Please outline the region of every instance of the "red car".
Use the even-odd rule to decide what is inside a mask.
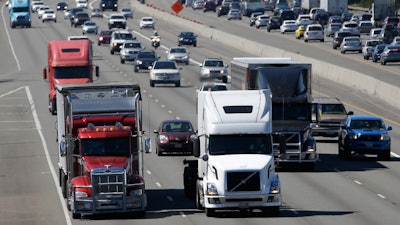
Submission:
[[[102,44],[109,44],[110,42],[112,31],[113,30],[105,30],[101,31],[98,35],[98,45],[100,46]]]
[[[190,121],[186,120],[178,119],[172,119],[170,120],[166,120],[162,121],[157,130],[153,130],[156,135],[156,152],[159,157],[164,153],[193,154],[192,144],[190,141],[190,136],[196,133]]]

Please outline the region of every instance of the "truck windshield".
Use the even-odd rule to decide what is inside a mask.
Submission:
[[[212,155],[240,154],[272,154],[272,148],[271,139],[269,135],[261,134],[234,134],[232,135],[213,135],[209,137],[209,154]]]
[[[67,79],[86,78],[90,78],[90,67],[88,66],[78,66],[74,67],[55,67],[54,70],[54,78],[59,79]]]
[[[103,138],[97,139],[93,138],[87,139],[82,139],[81,142],[82,150],[82,154],[85,156],[125,156],[129,155],[130,151],[130,142],[128,137],[123,137],[125,138]]]
[[[12,8],[12,10],[14,13],[23,12],[29,12],[29,7],[14,7],[16,8]]]

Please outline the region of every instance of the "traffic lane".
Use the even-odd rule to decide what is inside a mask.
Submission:
[[[48,154],[45,150],[41,141],[38,128],[35,123],[33,115],[35,109],[33,103],[29,97],[29,89],[22,87],[7,93],[1,93],[0,100],[0,119],[1,123],[0,134],[0,165],[1,177],[0,188],[2,191],[0,195],[0,215],[4,224],[29,224],[33,222],[37,224],[67,224],[64,219],[63,211],[58,196],[58,191],[55,185],[51,171],[48,164]]]
[[[7,29],[3,29],[2,28],[3,32],[0,32],[0,48],[3,53],[4,51],[4,54],[8,55],[8,57],[4,57],[0,62],[0,78],[3,80],[9,80],[13,79],[12,76],[7,76],[11,74],[19,71],[20,67],[14,56],[14,49],[10,47],[10,43],[9,36],[10,38],[10,33]],[[1,9],[1,13],[0,26],[5,28],[5,27],[9,26],[7,18],[8,15],[7,10],[9,8],[5,7],[5,4],[4,4],[0,4]]]
[[[278,30],[274,31],[268,32],[263,29],[256,29],[248,26],[248,22],[230,21],[228,22],[235,22],[235,26],[227,26],[227,21],[222,20],[215,15],[215,13],[211,13],[206,16],[201,16],[197,19],[207,25],[245,38],[260,43],[264,43],[269,46],[273,46],[283,50],[296,53],[313,58],[319,59],[337,65],[356,70],[369,76],[372,76],[392,84],[399,85],[399,80],[398,75],[400,71],[396,66],[386,67],[385,72],[390,74],[390,76],[384,76],[384,77],[377,75],[382,73],[382,68],[375,65],[360,63],[360,61],[349,61],[348,58],[341,57],[337,57],[337,54],[331,54],[328,50],[332,46],[321,47],[321,43],[308,43],[300,42],[294,38],[287,39],[283,39],[282,36]],[[182,13],[181,16],[187,16],[191,19],[190,14],[187,15]],[[156,5],[158,3],[151,2]],[[249,35],[249,33],[253,34],[255,35]],[[196,11],[191,13],[197,13]]]

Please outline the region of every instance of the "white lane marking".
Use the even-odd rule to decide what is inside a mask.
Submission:
[[[385,199],[387,198],[385,196],[381,194],[377,194],[380,198]]]
[[[295,214],[300,214],[294,209],[290,209],[290,211],[291,211]]]
[[[146,173],[150,175],[152,174],[151,171],[147,170],[146,169]]]
[[[34,119],[37,131],[40,137],[43,147],[47,161],[53,180],[58,193],[59,200],[60,200],[67,225],[72,225],[71,219],[69,216],[69,212],[66,206],[66,203],[59,187],[58,176],[52,163],[47,145],[44,136],[42,132],[42,129],[38,116],[29,87],[25,85],[25,89],[31,109],[32,115]]]
[[[356,180],[354,180],[354,182],[360,185],[362,185],[362,183]]]
[[[187,216],[183,213],[185,212],[180,211],[179,213],[180,213],[182,217],[186,217]]]
[[[399,155],[395,153],[391,152],[391,155],[397,158],[400,158],[400,155]]]
[[[158,182],[154,183],[159,187],[162,187],[162,185]]]
[[[6,23],[6,20],[4,16],[4,13],[2,13],[2,14],[4,29],[6,32],[6,36],[7,34],[9,44],[14,58],[16,62],[18,69],[18,71],[21,71],[20,63],[16,55],[10,35],[8,29],[9,29]],[[2,7],[1,11],[4,12],[5,3]]]

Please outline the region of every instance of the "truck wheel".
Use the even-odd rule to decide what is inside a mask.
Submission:
[[[215,215],[215,209],[207,208],[206,207],[205,212],[207,217],[214,217]]]
[[[125,62],[125,60],[124,59],[120,59],[121,64],[124,64]]]
[[[202,195],[201,197],[200,191],[200,187],[201,188],[199,184],[198,184],[196,180],[196,189],[195,187],[196,197],[195,204],[197,209],[202,210],[204,210],[204,208],[202,204],[202,202],[203,200],[204,202],[204,198],[202,201]]]
[[[184,168],[184,172],[183,176],[184,182],[184,192],[186,197],[190,199],[195,199],[196,195],[196,190],[197,172],[197,168],[189,167],[189,166]],[[196,200],[197,202],[197,199]]]
[[[180,87],[181,85],[180,81],[176,81],[178,82],[175,82],[175,87]]]
[[[222,83],[227,83],[228,82],[228,78],[227,77],[223,77],[222,81],[224,82]]]
[[[134,72],[138,72],[139,70],[139,68],[135,66],[134,68]]]
[[[351,154],[351,151],[343,146],[340,146],[338,152],[339,157],[345,159],[346,159],[350,158]]]
[[[262,213],[267,216],[278,216],[280,211],[279,206],[275,206],[271,207],[265,207],[262,209]]]
[[[155,86],[154,81],[150,80],[150,86],[153,87]]]
[[[56,103],[54,98],[53,100],[49,100],[49,110],[51,114],[52,115],[56,115]]]
[[[390,161],[391,156],[390,151],[389,149],[389,151],[385,151],[377,155],[378,159],[378,160],[389,161]]]
[[[72,213],[72,218],[75,219],[80,219],[81,218],[81,214],[79,213]]]
[[[111,56],[112,55],[114,55],[114,50],[112,48],[110,51]]]
[[[162,156],[162,151],[160,151],[157,147],[156,150],[157,156]],[[153,86],[154,88],[154,85]]]

